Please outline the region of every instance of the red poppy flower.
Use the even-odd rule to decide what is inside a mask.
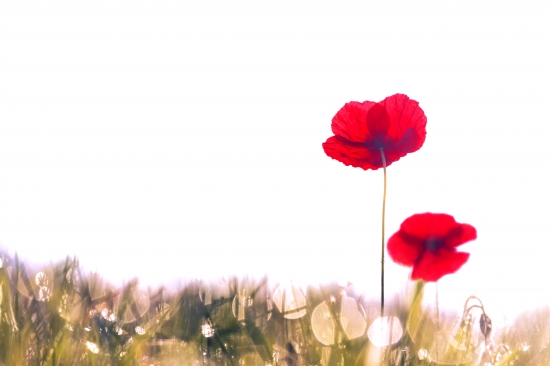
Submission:
[[[400,230],[389,239],[387,246],[388,252],[393,261],[401,265],[414,267],[410,278],[416,280],[421,279],[427,282],[439,280],[442,276],[456,272],[469,259],[469,253],[456,251],[456,247],[477,238],[476,229],[471,225],[457,223],[452,215],[444,214],[425,213],[423,214],[416,214],[406,219],[401,225]]]
[[[332,130],[335,135],[329,138],[323,145],[323,149],[328,156],[345,164],[364,169],[377,169],[383,166],[380,152],[383,148],[387,166],[409,153],[416,151],[421,148],[425,140],[427,119],[417,102],[402,94],[395,94],[378,103],[367,101],[361,103],[353,101],[345,104],[337,113],[332,120]]]

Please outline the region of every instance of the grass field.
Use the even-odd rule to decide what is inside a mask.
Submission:
[[[30,269],[18,259],[3,255],[0,273],[0,365],[7,365],[328,365],[426,365],[430,364],[467,365],[550,365],[550,310],[546,308],[521,315],[508,329],[491,329],[490,314],[485,314],[479,298],[465,299],[465,314],[452,314],[436,310],[435,304],[422,303],[423,283],[418,281],[415,286],[388,300],[385,311],[389,323],[380,322],[379,304],[353,292],[353,287],[335,284],[317,285],[302,289],[290,284],[273,286],[267,279],[234,279],[212,283],[192,282],[177,288],[142,289],[136,279],[118,289],[108,284],[97,274],[85,274],[74,259],[40,269]]]

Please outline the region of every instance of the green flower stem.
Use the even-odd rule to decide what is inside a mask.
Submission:
[[[382,147],[380,150],[383,165],[384,173],[384,191],[383,196],[382,219],[382,243],[381,250],[382,248],[381,261],[381,317],[384,317],[384,268],[385,246],[385,215],[386,193],[387,182],[386,167],[386,162],[384,152]]]

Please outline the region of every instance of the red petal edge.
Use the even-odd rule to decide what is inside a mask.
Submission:
[[[442,247],[435,253],[430,251],[426,251],[414,266],[411,275],[411,279],[416,280],[421,279],[427,282],[435,282],[445,275],[454,273],[464,265],[469,258],[470,254],[463,252],[458,252],[453,249]]]
[[[413,266],[420,256],[423,250],[421,241],[415,238],[411,238],[410,236],[403,235],[403,232],[399,231],[391,236],[387,244],[387,250],[390,257],[395,263],[406,266]]]
[[[381,157],[380,154],[374,154],[365,148],[361,148],[349,145],[339,140],[337,136],[332,136],[324,143],[322,145],[326,155],[348,166],[352,166],[366,170],[370,169],[375,170],[382,167]]]

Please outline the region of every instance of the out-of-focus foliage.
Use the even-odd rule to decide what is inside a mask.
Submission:
[[[310,365],[329,366],[461,364],[470,365],[550,365],[550,308],[520,316],[511,328],[493,330],[489,314],[485,314],[481,303],[468,299],[464,314],[440,314],[423,301],[423,285],[421,281],[402,295],[391,299],[385,309],[386,321],[379,317],[379,304],[353,293],[353,287],[334,284],[301,288],[292,284],[270,285],[266,279],[233,279],[216,283],[192,282],[175,289],[142,289],[136,279],[117,289],[107,283],[97,274],[84,274],[75,259],[68,259],[63,263],[34,270],[15,258],[1,257],[0,280],[0,365],[218,365],[289,366]]]

